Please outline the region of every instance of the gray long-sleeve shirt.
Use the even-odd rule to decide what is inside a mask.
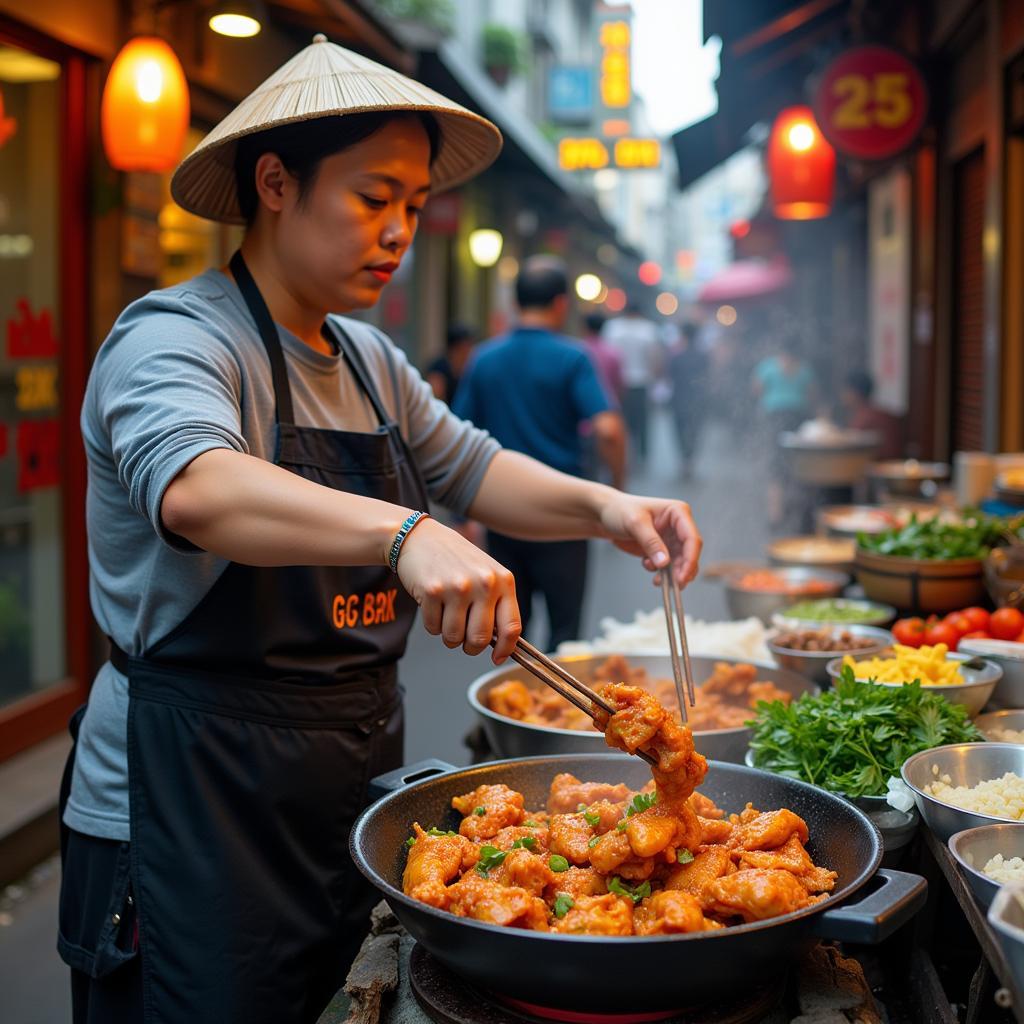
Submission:
[[[87,502],[91,603],[99,627],[129,654],[141,654],[181,622],[211,588],[228,564],[224,559],[192,547],[164,530],[159,514],[164,491],[177,474],[202,452],[224,447],[272,461],[276,442],[273,387],[269,359],[236,285],[222,272],[211,270],[183,284],[147,295],[124,310],[95,358],[80,418],[89,471]],[[488,435],[450,413],[399,350],[374,328],[355,320],[340,319],[366,362],[387,412],[397,421],[435,500],[461,514],[470,506],[498,444]],[[81,729],[65,823],[83,833],[122,841],[129,838],[126,737],[128,696],[126,679],[107,662],[97,674]],[[378,419],[341,356],[318,353],[280,326],[297,425],[362,432],[375,431]]]

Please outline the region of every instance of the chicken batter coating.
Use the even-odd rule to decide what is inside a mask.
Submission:
[[[523,811],[524,797],[504,784],[482,785],[470,793],[452,799],[453,808],[466,816],[460,826],[459,833],[473,840],[493,838],[502,828],[520,824],[526,817]]]
[[[707,891],[711,901],[710,912],[727,918],[739,916],[746,922],[758,921],[786,914],[808,906],[815,901],[792,873],[782,870],[747,869],[738,871],[709,884]]]

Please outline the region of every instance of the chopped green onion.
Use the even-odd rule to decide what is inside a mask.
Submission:
[[[580,802],[582,803],[578,803],[578,804],[576,809],[577,813],[585,811],[587,808],[587,804]]]
[[[574,899],[569,895],[561,892],[555,899],[553,907],[554,915],[560,919],[564,918],[570,909],[574,908]]]
[[[452,830],[443,831],[433,826],[427,833],[428,835],[436,837],[441,836],[453,836],[458,834]]]
[[[478,816],[484,816],[486,813],[486,809],[483,805],[475,807],[473,813]]]
[[[625,832],[627,828],[628,823],[626,819],[623,819],[618,822],[615,829],[619,832]]]
[[[588,845],[588,849],[592,849],[599,843],[601,836],[594,836],[589,840]]]
[[[651,888],[649,880],[635,887],[631,887],[623,883],[619,876],[614,876],[608,884],[609,891],[617,895],[630,898],[635,905],[643,899],[651,895]]]
[[[527,820],[522,823],[523,827],[534,828],[539,827],[539,823],[535,821],[531,820]]]
[[[640,793],[636,794],[626,812],[626,817],[630,817],[638,813],[645,811],[654,805],[657,801],[657,793],[653,792],[648,794]]]
[[[569,869],[569,861],[563,855],[554,854],[549,859],[548,866],[553,872],[560,873]]]
[[[492,845],[487,844],[481,847],[480,852],[480,856],[476,866],[477,873],[486,878],[491,868],[499,866],[503,862],[507,855],[507,853],[498,849]]]
[[[694,854],[690,851],[686,849],[676,851],[677,864],[686,864],[692,862],[694,859]]]
[[[600,822],[601,818],[600,814],[588,812],[584,811],[583,816],[589,826],[596,827]]]
[[[537,845],[537,841],[535,837],[529,836],[525,836],[514,841],[512,845],[512,849],[527,848],[525,849],[532,850]]]
[[[415,845],[416,841],[417,841],[415,836],[410,836],[406,841],[405,845],[410,848]]]

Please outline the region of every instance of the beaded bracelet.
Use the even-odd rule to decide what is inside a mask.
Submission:
[[[406,518],[399,529],[390,548],[388,557],[391,570],[396,573],[400,551],[405,540],[409,534],[419,522],[430,517],[429,513],[422,511],[415,511]]]

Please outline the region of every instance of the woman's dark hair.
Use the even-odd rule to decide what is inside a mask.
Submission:
[[[284,125],[242,137],[237,144],[235,160],[235,175],[239,207],[247,225],[253,224],[258,208],[258,197],[255,184],[255,169],[257,161],[264,153],[271,152],[278,155],[286,169],[298,182],[300,203],[306,197],[314,182],[322,160],[367,139],[386,124],[398,118],[415,119],[423,126],[429,141],[431,166],[436,158],[440,143],[440,133],[436,120],[429,114],[417,111],[386,111],[324,117]]]

